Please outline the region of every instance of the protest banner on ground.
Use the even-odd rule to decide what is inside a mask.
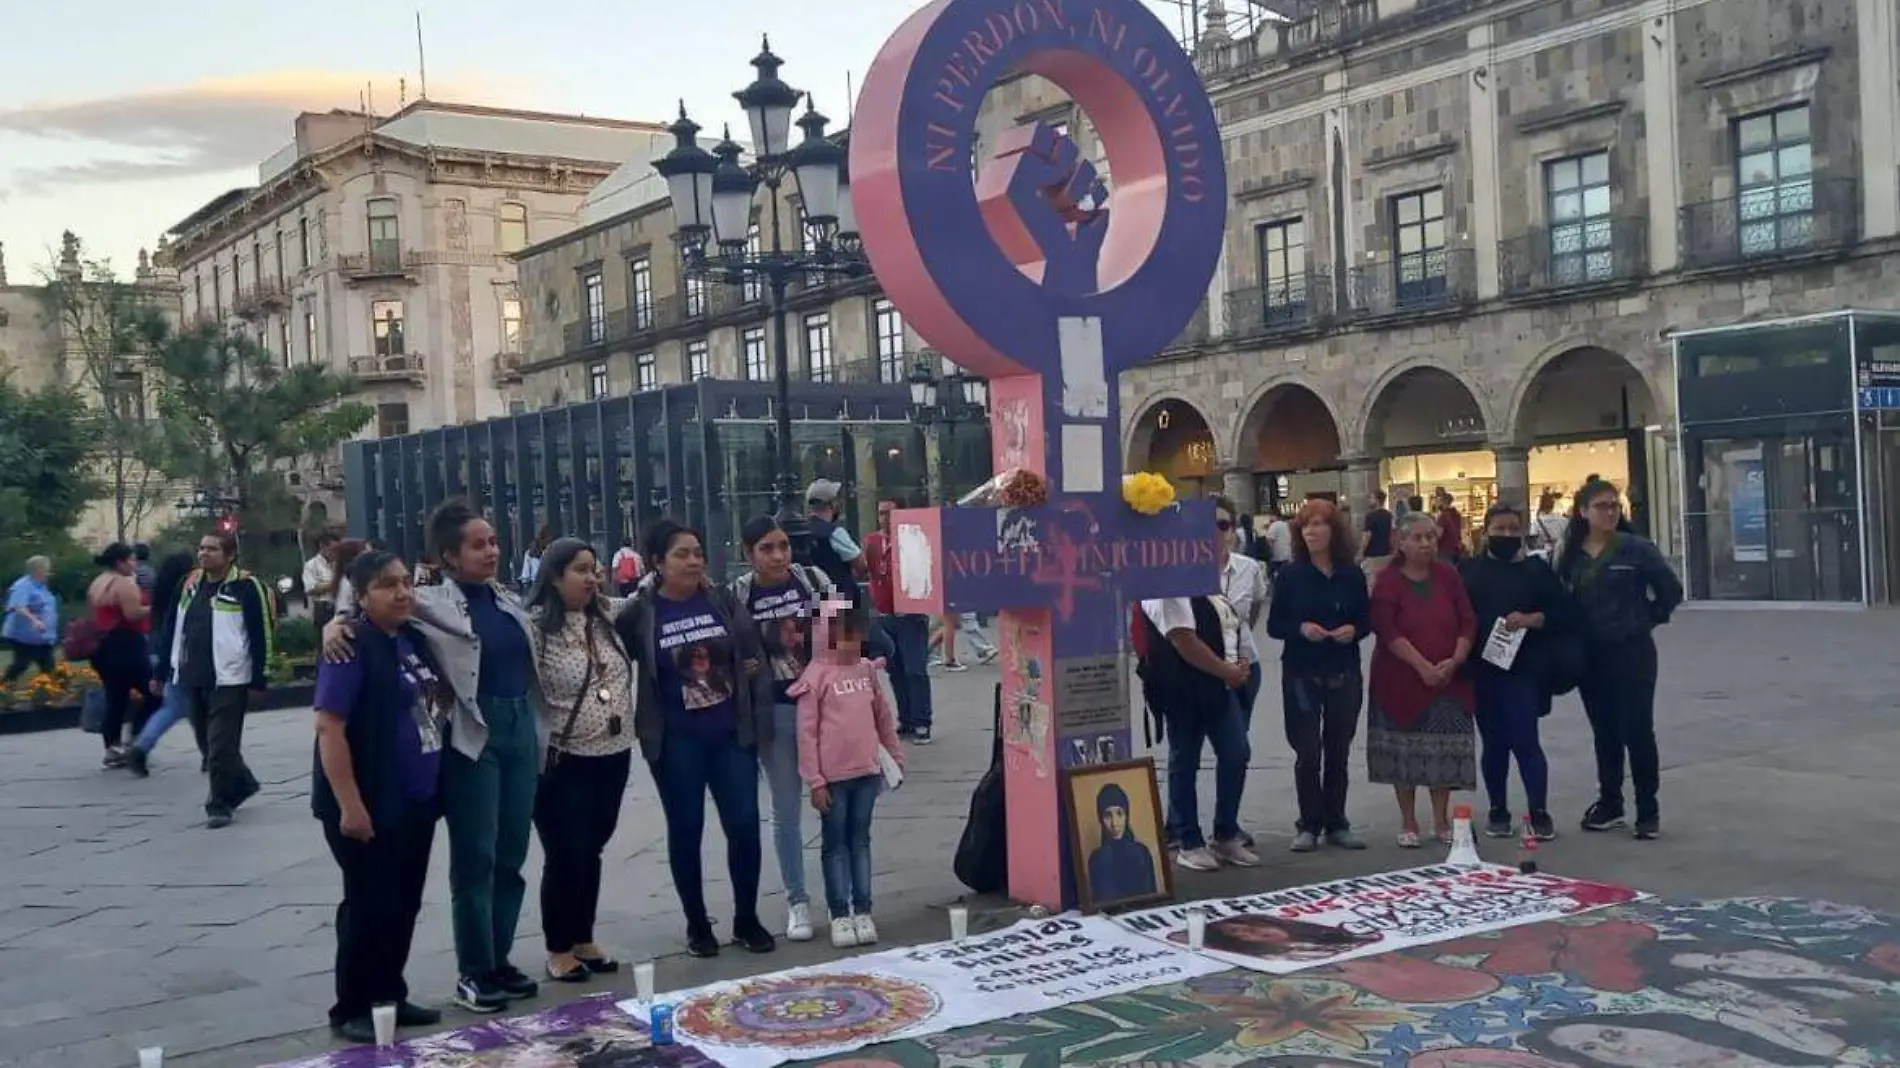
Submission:
[[[1189,913],[1198,907],[1207,916],[1202,954],[1225,965],[1279,974],[1498,929],[1562,917],[1637,900],[1646,895],[1622,887],[1546,874],[1527,874],[1502,866],[1443,864],[1244,896],[1167,906],[1122,915],[1113,920],[1129,930],[1185,948]]]
[[[672,1005],[676,1037],[727,1068],[766,1068],[786,1062],[835,1055],[893,1039],[914,1038],[1224,971],[1228,965],[1133,933],[1104,918],[1067,914],[1041,920],[1027,920],[988,935],[859,956],[834,963],[656,995],[655,1002]],[[621,1001],[620,1008],[642,1021],[648,1020],[649,1002]]]

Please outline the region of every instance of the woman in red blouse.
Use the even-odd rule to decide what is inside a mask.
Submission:
[[[1411,513],[1401,523],[1398,560],[1379,574],[1372,591],[1371,622],[1377,641],[1371,665],[1367,756],[1370,781],[1393,785],[1402,820],[1399,846],[1416,849],[1420,844],[1415,792],[1420,786],[1430,789],[1436,837],[1450,842],[1450,792],[1476,789],[1473,686],[1465,667],[1475,641],[1475,616],[1457,571],[1438,557],[1438,522],[1428,514]]]

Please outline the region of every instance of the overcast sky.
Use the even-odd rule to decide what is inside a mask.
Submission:
[[[257,163],[290,142],[296,112],[356,106],[365,84],[372,84],[376,111],[394,111],[404,78],[411,98],[419,91],[414,7],[361,0],[333,0],[317,5],[258,3],[254,0],[175,0],[171,4],[95,0],[9,4],[0,75],[0,235],[13,283],[29,281],[68,228],[129,275],[138,249],[155,245],[160,232],[225,190],[255,183]],[[880,44],[920,0],[569,0],[549,6],[492,0],[425,0],[421,8],[431,98],[631,119],[669,120],[681,95],[702,125],[741,120],[729,93],[748,82],[761,31],[770,33],[788,82],[815,93],[818,108],[842,123],[848,76],[859,79]],[[1172,30],[1181,22],[1172,0],[1148,0]]]

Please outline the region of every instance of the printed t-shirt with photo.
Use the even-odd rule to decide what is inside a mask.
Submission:
[[[731,636],[719,618],[708,595],[702,591],[681,602],[662,596],[655,597],[658,658],[656,681],[669,724],[702,733],[715,734],[736,730],[737,721],[732,666],[734,660]]]
[[[781,704],[795,704],[788,691],[810,662],[813,596],[794,579],[788,578],[784,584],[773,586],[753,585],[748,595],[747,612],[758,626],[772,671],[774,701]]]
[[[395,725],[395,742],[403,798],[426,802],[436,796],[442,747],[444,720],[426,699],[426,692],[436,676],[421,658],[408,634],[398,634],[395,640],[399,666],[397,674],[398,706],[409,710],[406,718]],[[315,708],[332,713],[347,722],[356,708],[365,680],[361,657],[342,662],[323,661],[319,670],[313,702]]]

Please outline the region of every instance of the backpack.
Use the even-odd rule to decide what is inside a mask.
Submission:
[[[629,585],[638,581],[640,574],[640,565],[638,553],[628,553],[621,558],[615,569],[615,580],[622,585]]]
[[[971,891],[981,894],[1004,893],[1008,886],[1008,862],[1005,777],[1003,758],[1002,688],[999,683],[994,690],[994,728],[990,766],[973,790],[967,820],[953,857],[953,872]]]
[[[66,627],[63,640],[63,655],[65,660],[72,661],[89,660],[96,652],[99,646],[101,635],[91,618],[83,617],[73,619]]]
[[[1147,619],[1140,602],[1136,601],[1130,605],[1129,642],[1138,663],[1145,663],[1149,655],[1152,627]]]

